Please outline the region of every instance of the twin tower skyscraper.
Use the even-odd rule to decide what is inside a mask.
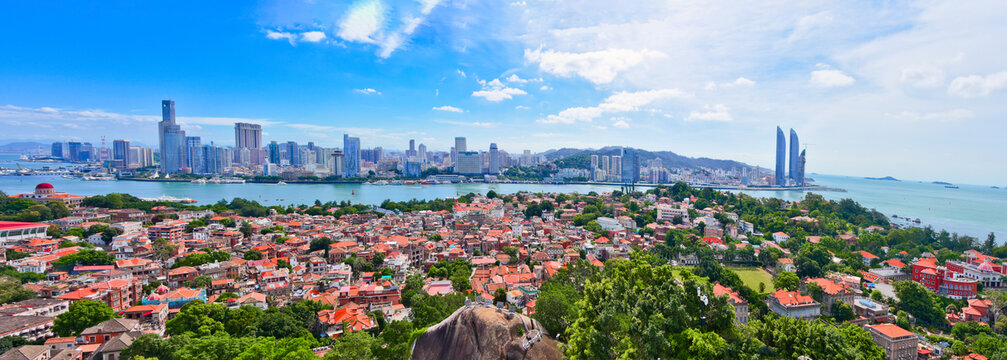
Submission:
[[[777,130],[776,165],[775,176],[775,185],[780,186],[788,186],[787,178],[793,181],[788,185],[801,186],[805,186],[805,181],[804,171],[806,162],[805,151],[800,151],[798,135],[794,129],[790,129],[789,165],[787,161],[787,150],[786,137],[782,129],[778,125]],[[789,177],[787,174],[789,168]]]

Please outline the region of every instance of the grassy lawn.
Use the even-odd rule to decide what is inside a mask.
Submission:
[[[760,268],[750,267],[745,268],[728,268],[737,273],[743,283],[754,291],[759,291],[759,283],[761,282],[765,284],[765,289],[767,293],[775,290],[773,286],[773,280],[770,274]]]
[[[765,289],[767,293],[775,291],[773,284],[773,280],[771,275],[760,268],[752,267],[729,267],[727,268],[737,273],[742,282],[756,292],[759,290],[759,283],[761,282],[765,283]],[[694,266],[679,266],[674,268],[674,274],[675,278],[681,280],[682,276],[681,274],[683,270],[695,271]],[[707,283],[708,279],[704,277],[697,277],[701,283]]]
[[[694,277],[698,280],[698,282],[703,284],[708,283],[708,279],[700,276],[696,276],[694,272],[696,268],[693,266],[678,266],[674,268],[673,273],[676,279],[682,280],[682,271],[686,269],[693,273]]]

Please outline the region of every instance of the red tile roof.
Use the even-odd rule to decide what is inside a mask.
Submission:
[[[883,335],[889,338],[897,338],[907,336],[913,336],[915,334],[898,326],[893,324],[880,324],[869,327],[873,329]]]

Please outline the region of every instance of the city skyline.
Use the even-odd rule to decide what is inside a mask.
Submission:
[[[210,9],[183,3],[169,9],[133,8],[114,3],[101,7],[22,3],[2,16],[9,33],[44,19],[57,25],[0,41],[14,56],[0,60],[0,75],[8,80],[0,88],[0,123],[14,130],[0,136],[0,142],[117,139],[155,146],[158,117],[150,105],[168,97],[180,103],[178,122],[184,132],[201,135],[203,142],[233,146],[235,121],[263,125],[262,142],[294,140],[338,148],[343,132],[360,137],[363,146],[403,149],[410,138],[435,150],[448,150],[453,137],[463,135],[482,151],[492,142],[509,151],[626,146],[698,157],[729,159],[772,169],[773,140],[761,135],[773,125],[800,129],[815,158],[807,172],[994,184],[1007,177],[1007,168],[990,165],[969,154],[1005,152],[996,135],[1007,131],[1002,119],[1006,69],[995,60],[1003,49],[994,40],[1007,29],[995,16],[1005,4],[992,2],[904,4],[735,4],[720,1],[698,9],[687,4],[641,2],[620,9],[611,4],[542,4],[521,2],[469,5],[449,1],[417,3],[370,0],[335,5],[266,3]],[[102,36],[121,28],[131,29],[120,42]],[[635,40],[642,34],[670,33],[643,42]],[[154,38],[165,38],[173,50],[165,52]],[[378,5],[385,12],[370,15],[365,5]],[[400,23],[407,14],[416,24]],[[563,24],[549,18],[568,18]]]

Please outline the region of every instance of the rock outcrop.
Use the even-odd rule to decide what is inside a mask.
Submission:
[[[548,337],[540,324],[527,316],[489,307],[473,305],[461,308],[443,321],[431,327],[414,342],[412,360],[523,360],[561,360],[562,356],[558,342]]]

